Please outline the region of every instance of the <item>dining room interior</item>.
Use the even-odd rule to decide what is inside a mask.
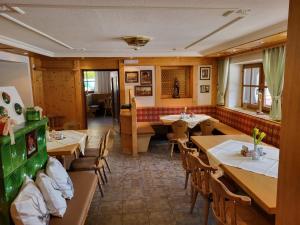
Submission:
[[[37,1],[5,0],[0,2],[0,225],[224,225],[299,225],[300,193],[300,156],[299,152],[300,90],[297,86],[300,82],[300,49],[299,40],[300,0],[274,0],[256,1],[220,0],[152,1],[123,0],[107,1],[53,0]]]

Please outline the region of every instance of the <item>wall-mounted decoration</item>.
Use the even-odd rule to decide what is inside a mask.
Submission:
[[[135,96],[152,96],[152,86],[135,86]]]
[[[3,101],[7,104],[9,104],[11,99],[9,94],[5,92],[2,92],[2,97]]]
[[[4,106],[0,106],[0,117],[3,117],[8,116],[8,111]]]
[[[30,158],[34,153],[38,151],[37,142],[37,137],[36,130],[35,130],[31,131],[32,132],[26,134],[26,146],[27,154],[27,158]]]
[[[14,106],[15,112],[19,115],[21,115],[23,110],[22,106],[18,103],[15,103]]]
[[[210,85],[200,85],[200,93],[209,93],[210,89]]]
[[[138,83],[139,81],[139,72],[137,71],[133,71],[129,72],[125,72],[125,82],[128,83]]]
[[[212,67],[200,67],[200,80],[210,80],[211,68]]]
[[[141,70],[140,73],[140,84],[143,85],[152,85],[152,70]]]

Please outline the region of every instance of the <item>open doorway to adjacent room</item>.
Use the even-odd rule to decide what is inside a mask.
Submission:
[[[83,70],[83,79],[85,99],[86,119],[87,129],[98,129],[100,125],[102,128],[106,126],[110,126],[113,124],[118,123],[119,119],[120,104],[119,95],[119,72],[116,70]]]

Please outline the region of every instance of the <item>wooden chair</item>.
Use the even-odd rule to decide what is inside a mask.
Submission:
[[[104,103],[104,111],[105,109],[104,113],[104,117],[106,117],[108,111],[112,116],[112,100],[111,96],[109,96],[105,98]]]
[[[187,131],[188,129],[188,125],[185,121],[181,120],[179,120],[172,123],[172,131],[174,132],[166,134],[168,139],[169,139],[169,144],[171,147],[171,157],[173,156],[174,146],[176,144],[177,144],[179,139],[181,139],[184,141],[188,141]]]
[[[103,151],[98,150],[100,149],[94,148],[87,148],[85,149],[85,153],[83,157],[99,157],[104,160],[105,165],[106,163],[107,168],[111,174],[111,170],[108,163],[107,159],[109,155],[109,151],[110,151],[113,145],[113,140],[114,140],[111,134],[111,129],[110,129],[105,133],[104,138],[104,144]]]
[[[211,194],[209,182],[210,176],[210,174],[215,172],[218,170],[206,164],[198,157],[190,153],[188,153],[188,163],[189,167],[190,167],[192,180],[191,181],[191,208],[190,210],[192,214],[197,198],[199,192],[202,196],[204,201],[205,201],[204,212],[204,225],[207,225],[208,221],[209,210],[211,199]]]
[[[104,139],[105,137],[102,138],[98,151],[99,149],[99,155],[101,156],[93,157],[89,157],[79,158],[72,161],[70,168],[71,171],[95,171],[95,173],[98,177],[98,183],[99,187],[102,197],[104,196],[103,191],[101,186],[101,180],[103,184],[105,184],[106,181],[107,183],[107,179],[104,167],[105,162],[104,161],[101,157],[104,151],[104,147],[105,141]],[[102,170],[104,177],[104,179],[102,175],[101,170]]]
[[[248,196],[237,195],[231,192],[216,176],[212,174],[210,178],[210,184],[212,192],[212,210],[215,217],[219,225],[270,225],[274,223],[269,217],[268,215],[264,215],[263,213],[251,206],[251,200]]]
[[[182,164],[183,169],[186,171],[185,188],[186,190],[188,182],[191,171],[190,166],[189,167],[187,156],[188,158],[188,153],[189,153],[193,154],[197,156],[198,154],[197,149],[193,148],[188,148],[185,141],[181,139],[179,139],[178,142]]]

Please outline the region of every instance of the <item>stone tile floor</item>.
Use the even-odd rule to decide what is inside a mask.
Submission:
[[[86,221],[86,225],[185,225],[198,225],[203,224],[201,197],[199,195],[193,214],[189,213],[190,205],[190,197],[189,188],[184,190],[185,173],[182,169],[179,154],[174,154],[173,159],[170,159],[169,153],[166,141],[151,141],[150,152],[146,153],[141,153],[135,158],[121,153],[120,139],[119,134],[115,133],[114,149],[110,152],[109,162],[112,172],[108,177],[108,183],[104,187],[104,198],[101,198],[99,190],[96,191]],[[215,224],[214,220],[210,212],[209,225]]]

